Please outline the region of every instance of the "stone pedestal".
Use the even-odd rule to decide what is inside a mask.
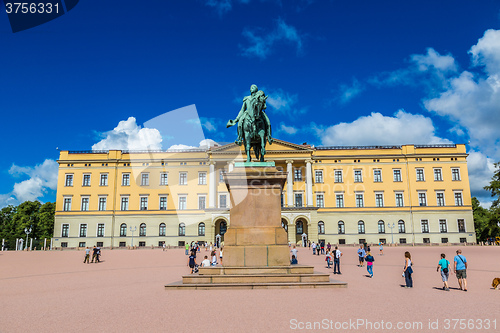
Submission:
[[[231,267],[289,266],[289,252],[287,234],[281,225],[281,192],[287,177],[283,172],[277,170],[271,163],[266,166],[242,166],[236,165],[232,172],[225,174],[225,180],[230,196],[231,203],[230,218],[230,225],[224,236],[224,255],[223,266]]]

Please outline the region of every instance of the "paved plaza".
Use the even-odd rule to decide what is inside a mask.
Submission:
[[[0,252],[0,332],[239,332],[342,331],[363,332],[386,331],[391,324],[393,332],[471,332],[484,331],[495,332],[500,330],[500,317],[498,309],[500,291],[491,288],[492,279],[500,276],[500,247],[460,247],[469,262],[468,277],[468,292],[460,291],[454,274],[450,276],[451,291],[443,292],[441,279],[435,268],[443,251],[452,263],[457,246],[429,247],[385,247],[383,256],[378,256],[378,247],[374,247],[374,278],[368,279],[365,267],[357,267],[356,247],[342,247],[341,276],[330,276],[348,282],[348,288],[332,289],[209,290],[165,290],[163,285],[181,280],[181,275],[189,273],[183,249],[177,249],[103,250],[102,263],[83,265],[84,251]],[[314,257],[309,249],[298,248],[299,264],[314,265],[317,272],[334,272],[326,268],[324,255]],[[411,252],[414,263],[414,289],[403,289],[404,279],[401,275],[404,262],[404,254],[407,250]],[[203,248],[196,260],[200,261],[206,253]],[[434,326],[437,320],[438,329],[429,329],[429,320]],[[490,320],[490,329],[485,329],[486,318]],[[460,325],[465,322],[468,328],[460,329]]]

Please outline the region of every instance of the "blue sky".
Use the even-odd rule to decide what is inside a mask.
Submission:
[[[115,148],[126,143],[126,147],[167,149],[174,145],[194,145],[167,129],[155,128],[153,119],[169,111],[191,106],[184,116],[203,128],[204,138],[227,143],[235,139],[235,129],[225,129],[227,120],[236,116],[243,96],[247,95],[251,84],[255,83],[268,94],[268,114],[272,123],[274,137],[291,142],[319,145],[361,145],[453,142],[468,143],[471,190],[486,206],[490,200],[489,194],[480,189],[491,179],[494,161],[500,160],[500,1],[402,1],[236,0],[122,1],[81,1],[73,10],[54,20],[29,30],[12,34],[6,14],[0,14],[1,63],[0,102],[3,118],[0,134],[4,156],[0,161],[0,207],[28,200],[54,201],[58,153],[56,149],[81,150]],[[189,131],[194,123],[180,121],[179,127]],[[200,122],[190,117],[197,112]]]

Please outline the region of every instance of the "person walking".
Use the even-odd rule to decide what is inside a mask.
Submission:
[[[185,246],[185,255],[188,255],[189,253],[189,243],[186,243]]]
[[[321,254],[325,254],[325,242],[323,241],[321,241],[320,246],[321,250]]]
[[[342,252],[340,250],[339,251],[337,246],[335,246],[334,255],[334,273],[332,274],[341,274],[340,269],[340,257],[342,256]]]
[[[321,247],[319,240],[316,245],[316,253],[318,257],[320,254],[320,245]]]
[[[361,245],[357,252],[358,256],[358,259],[359,263],[358,267],[363,267],[364,258],[366,255],[366,251],[365,253],[364,247],[365,246]]]
[[[194,272],[194,269],[196,265],[196,258],[193,252],[195,252],[196,251],[192,251],[192,252],[188,259],[188,265],[191,269],[191,274],[195,273]]]
[[[443,290],[448,291],[449,291],[449,287],[448,282],[449,274],[450,266],[449,268],[450,262],[446,259],[446,255],[442,252],[441,257],[441,258],[438,263],[437,269],[438,273],[440,270],[440,274],[442,278],[443,284],[444,282]]]
[[[405,279],[405,288],[413,288],[412,273],[413,273],[411,256],[410,252],[406,251],[404,255],[405,257],[404,275]]]
[[[466,258],[462,254],[461,248],[456,251],[456,255],[457,254],[454,258],[454,271],[458,280],[459,286],[461,291],[462,290],[467,291],[467,274],[466,272],[468,265]]]
[[[89,247],[86,247],[85,254],[85,258],[83,263],[87,262],[87,264],[89,264],[90,256],[90,251]]]
[[[220,262],[222,266],[223,258],[223,247],[221,247],[219,252]]]
[[[331,252],[327,250],[326,253],[325,261],[327,262],[327,268],[330,268],[331,266],[332,261],[332,257],[330,253]]]
[[[316,253],[316,244],[317,243],[313,242],[311,248],[312,246],[313,255],[317,254]]]
[[[93,248],[93,251],[91,263],[94,263],[94,260],[96,260],[95,263],[97,263],[97,255],[98,251],[95,245]]]
[[[379,244],[379,255],[383,255],[383,244],[381,241]]]
[[[365,258],[367,265],[367,271],[370,275],[370,278],[374,277],[373,276],[373,263],[375,260],[373,256],[372,256],[370,251],[368,251],[366,256]]]

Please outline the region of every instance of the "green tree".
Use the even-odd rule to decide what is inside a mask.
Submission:
[[[490,184],[484,187],[485,190],[489,191],[494,199],[491,206],[489,211],[490,217],[488,225],[489,235],[491,237],[496,237],[500,235],[500,229],[499,225],[500,217],[500,162],[494,163],[495,171]]]
[[[13,216],[16,211],[16,207],[10,205],[5,207],[0,210],[0,238],[5,240],[5,246],[9,249],[15,249],[15,236],[13,239],[12,236],[14,233],[14,229],[15,229],[13,221]]]
[[[477,242],[481,242],[485,241],[490,235],[489,224],[491,215],[489,210],[484,208],[480,206],[480,202],[476,197],[472,197],[472,206],[473,212],[474,224],[476,235]]]

